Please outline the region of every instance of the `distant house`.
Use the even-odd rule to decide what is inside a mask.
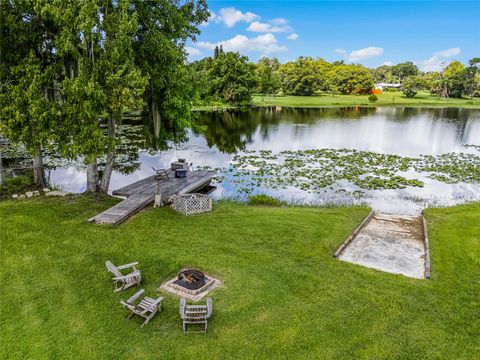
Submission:
[[[387,88],[393,88],[397,89],[401,88],[402,84],[398,83],[378,83],[375,85],[375,89],[378,89],[382,91]]]

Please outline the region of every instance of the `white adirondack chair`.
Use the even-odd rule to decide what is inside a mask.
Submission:
[[[106,261],[105,265],[106,265],[108,271],[112,273],[115,276],[111,279],[113,280],[114,290],[116,292],[123,290],[135,285],[139,285],[142,279],[141,275],[140,270],[136,269],[138,262],[135,262],[123,265],[117,266],[113,265],[110,261]],[[119,270],[129,269],[134,269],[129,273],[125,275]]]
[[[155,299],[148,297],[141,297],[146,290],[142,289],[135,293],[132,297],[125,301],[121,299],[121,303],[125,309],[129,310],[130,312],[128,319],[135,315],[142,317],[145,319],[141,327],[147,324],[152,317],[157,313],[159,308],[161,309],[162,305],[163,297],[159,297]]]
[[[187,305],[186,301],[183,297],[180,301],[180,315],[182,319],[183,323],[183,328],[184,332],[187,332],[187,325],[203,325],[203,330],[198,331],[207,333],[208,321],[211,316],[213,311],[212,300],[211,298],[207,298],[205,305]]]

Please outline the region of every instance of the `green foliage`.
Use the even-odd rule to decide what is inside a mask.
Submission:
[[[461,98],[465,90],[464,86],[465,74],[465,66],[458,61],[454,61],[447,66],[444,71],[443,75],[447,83],[448,91],[448,95],[451,97]]]
[[[168,0],[143,1],[133,0],[103,1],[90,0],[78,2],[18,2],[4,1],[0,3],[2,17],[1,26],[0,77],[4,83],[0,95],[3,106],[0,111],[0,131],[11,140],[24,143],[32,155],[40,155],[43,149],[54,143],[65,157],[84,156],[86,163],[94,162],[98,156],[108,153],[110,157],[109,168],[114,163],[114,152],[117,145],[116,129],[126,108],[143,108],[147,119],[146,127],[153,130],[151,143],[158,147],[166,147],[167,140],[180,140],[195,119],[190,109],[197,97],[191,71],[185,67],[185,42],[199,33],[197,26],[209,17],[205,0],[180,2]],[[108,123],[107,132],[102,126]]]
[[[402,86],[404,95],[409,98],[410,98],[414,97],[417,93],[419,91],[425,88],[426,87],[426,83],[425,79],[419,76],[408,76],[404,81]]]
[[[136,64],[148,81],[143,97],[144,101],[143,112],[146,132],[149,145],[153,148],[160,149],[168,149],[168,140],[177,142],[185,139],[186,129],[192,126],[196,118],[191,109],[198,101],[202,88],[196,82],[193,70],[185,65],[186,57],[184,48],[187,39],[195,39],[199,32],[198,25],[207,20],[209,14],[205,0],[193,1],[180,1],[176,2],[168,0],[142,1],[134,0],[135,9],[138,14],[139,27],[133,47]]]
[[[282,203],[279,199],[263,194],[256,194],[258,195],[249,196],[248,199],[248,203],[249,205],[253,205],[268,206],[277,207],[282,205]]]
[[[4,183],[0,188],[0,198],[7,198],[13,194],[17,194],[25,192],[36,188],[33,181],[33,173],[28,173],[30,174],[13,177],[5,177]]]
[[[404,88],[403,90],[403,94],[408,98],[414,98],[417,93],[414,88]]]
[[[368,98],[369,101],[371,102],[375,102],[379,99],[378,98],[375,94],[371,94]]]
[[[210,66],[208,69],[209,93],[212,97],[222,99],[224,102],[239,105],[246,105],[250,103],[256,86],[255,65],[248,62],[248,58],[237,53],[231,52],[226,53],[222,51],[216,51],[217,55],[210,61],[204,61],[204,64]]]
[[[407,62],[398,64],[392,67],[392,74],[398,78],[401,83],[403,83],[403,82],[407,77],[417,75],[419,72],[418,67],[410,61]]]
[[[45,96],[45,89],[51,85],[54,78],[55,66],[43,64],[41,58],[36,55],[34,51],[30,51],[28,56],[11,66],[2,90],[0,94],[0,132],[14,142],[23,142],[28,150],[32,155],[40,155],[42,147],[48,146],[53,137],[52,130],[60,123],[58,105]]]
[[[393,79],[392,78],[392,66],[387,65],[383,65],[371,70],[374,77],[376,83],[383,82],[391,83]]]
[[[299,95],[308,96],[314,94],[314,92],[318,90],[327,89],[327,73],[331,66],[332,65],[321,59],[316,59],[309,57],[299,57],[297,60],[288,62],[280,66],[280,72],[282,75],[282,85],[284,93],[288,95]]]
[[[467,67],[458,61],[454,61],[448,65],[442,73],[433,73],[428,75],[428,83],[431,89],[431,93],[444,97],[449,97],[460,98],[464,95],[472,97],[480,95],[480,58],[472,58],[469,62],[469,66]]]
[[[471,97],[476,96],[474,95],[480,94],[480,58],[472,58],[469,62],[469,66],[465,69],[464,74],[464,90],[465,94]]]
[[[328,75],[329,85],[333,87],[343,94],[365,94],[370,92],[374,87],[374,78],[370,71],[362,66],[358,65],[339,65],[341,66],[336,66],[331,69]]]
[[[270,94],[274,95],[281,89],[282,83],[281,75],[279,71],[280,66],[280,62],[276,58],[270,59],[266,57],[262,57],[258,62],[255,69],[258,82],[257,92],[263,94]]]

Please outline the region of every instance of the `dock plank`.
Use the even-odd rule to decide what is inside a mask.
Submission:
[[[153,202],[157,191],[157,183],[156,176],[154,175],[135,182],[117,190],[113,191],[113,195],[126,196],[127,198],[114,206],[87,220],[92,223],[118,225]],[[162,196],[162,202],[167,203],[172,195],[177,194],[184,194],[193,192],[209,184],[212,178],[216,175],[216,171],[189,171],[186,178],[175,178],[174,171],[168,170],[169,177],[160,180],[160,189]]]
[[[116,225],[122,222],[126,219],[142,209],[152,202],[154,201],[154,195],[135,194],[101,213],[89,219],[89,222],[93,222],[99,224],[107,224]]]

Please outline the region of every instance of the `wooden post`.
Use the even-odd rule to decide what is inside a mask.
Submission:
[[[162,199],[160,189],[160,184],[161,176],[159,175],[158,174],[156,178],[157,182],[157,189],[154,202],[154,207],[160,207],[164,204],[162,204]]]

